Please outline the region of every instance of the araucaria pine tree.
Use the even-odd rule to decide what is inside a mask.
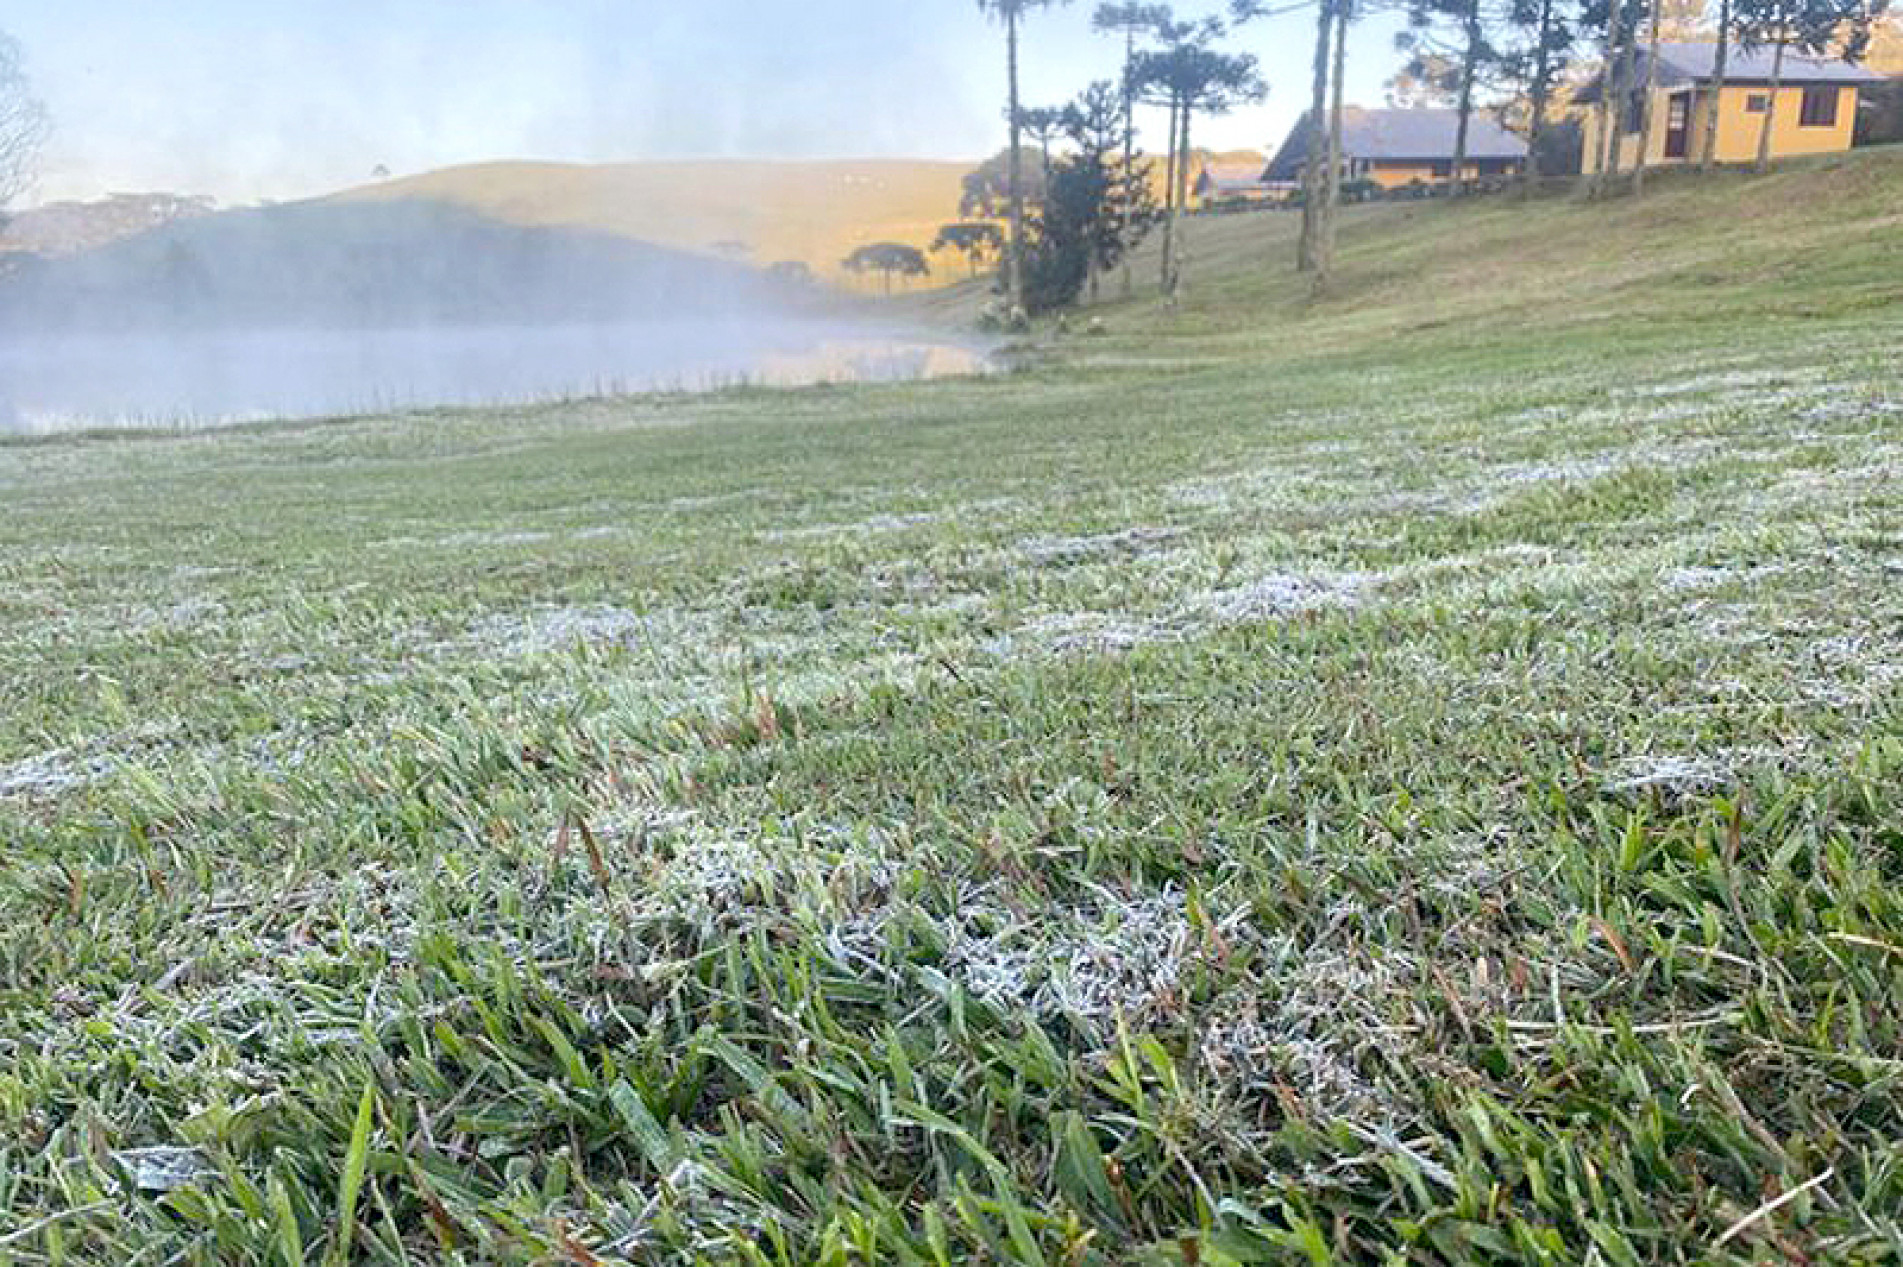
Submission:
[[[1522,176],[1529,186],[1546,174],[1542,169],[1555,91],[1571,62],[1578,40],[1578,10],[1574,0],[1509,0],[1498,46],[1498,70],[1501,83],[1524,104],[1528,159]]]
[[[1096,31],[1123,35],[1124,57],[1119,89],[1123,112],[1123,160],[1127,168],[1135,171],[1135,109],[1138,97],[1138,87],[1134,75],[1138,41],[1169,27],[1172,21],[1172,12],[1166,4],[1119,2],[1100,3],[1093,16],[1093,26]],[[1126,255],[1123,270],[1123,288],[1126,296],[1133,290],[1133,279]]]
[[[1172,118],[1172,159],[1164,225],[1163,290],[1172,297],[1181,293],[1184,226],[1181,218],[1187,204],[1193,121],[1198,114],[1222,115],[1267,93],[1253,55],[1225,53],[1211,46],[1225,31],[1219,22],[1208,20],[1173,32],[1169,47],[1138,55],[1134,71],[1147,99],[1169,107]]]
[[[1456,197],[1465,191],[1468,149],[1471,124],[1483,78],[1498,67],[1502,59],[1490,36],[1497,17],[1479,0],[1410,0],[1407,6],[1408,28],[1397,37],[1398,47],[1411,54],[1407,70],[1415,77],[1431,81],[1454,100],[1456,127],[1448,192]]]
[[[1025,218],[1021,139],[1022,116],[1019,95],[1019,64],[1020,30],[1024,17],[1033,10],[1068,3],[1068,0],[978,0],[978,9],[1000,21],[1005,26],[1007,53],[1007,99],[1006,116],[1009,127],[1009,216],[1010,238],[1007,250],[1007,291],[1013,308],[1023,307],[1023,274]]]
[[[1053,163],[1047,201],[1032,223],[1026,259],[1026,298],[1030,312],[1046,311],[1074,303],[1086,289],[1094,291],[1099,277],[1118,266],[1141,242],[1159,218],[1154,196],[1140,153],[1131,151],[1126,158],[1121,95],[1112,84],[1099,81],[1063,112],[1063,131],[1070,148]]]

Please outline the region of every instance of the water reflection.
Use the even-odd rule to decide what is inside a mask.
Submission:
[[[254,330],[7,337],[0,340],[0,434],[47,434],[91,428],[196,428],[260,421],[375,413],[416,407],[514,404],[649,391],[697,392],[744,384],[786,387],[823,383],[896,382],[981,373],[989,365],[984,348],[936,339],[832,325],[707,323],[441,328],[365,331]]]

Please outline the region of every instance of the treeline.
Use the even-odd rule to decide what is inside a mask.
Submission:
[[[1485,109],[1527,138],[1529,156],[1522,179],[1534,183],[1553,172],[1568,121],[1560,117],[1564,91],[1589,61],[1604,67],[1595,110],[1593,193],[1643,188],[1645,153],[1657,127],[1658,48],[1667,31],[1700,17],[1699,0],[1231,0],[1226,17],[1181,21],[1165,3],[1099,3],[1093,25],[1124,43],[1120,82],[1094,84],[1066,107],[1025,107],[1019,98],[1018,73],[1028,18],[1070,0],[977,0],[1004,30],[1010,139],[1003,153],[967,178],[960,223],[945,226],[933,248],[963,252],[974,272],[986,260],[1001,264],[1006,321],[1014,323],[1096,292],[1102,278],[1122,265],[1126,292],[1133,285],[1127,264],[1131,252],[1153,231],[1162,234],[1160,288],[1173,300],[1182,289],[1192,138],[1197,122],[1257,100],[1267,91],[1252,55],[1225,45],[1272,19],[1312,15],[1313,69],[1305,118],[1302,223],[1294,265],[1325,285],[1335,264],[1336,212],[1344,200],[1342,140],[1350,31],[1375,13],[1404,13],[1407,27],[1397,41],[1405,62],[1396,82],[1457,112],[1448,196],[1467,193],[1468,140],[1473,120]],[[1713,163],[1719,90],[1727,81],[1729,49],[1770,50],[1773,95],[1791,53],[1860,59],[1891,0],[1715,0],[1716,55],[1694,144],[1700,165]],[[1167,153],[1154,160],[1137,150],[1135,116],[1139,106],[1167,112]],[[1634,118],[1641,138],[1636,168],[1624,173],[1615,136]],[[1765,111],[1758,153],[1760,166],[1769,160],[1775,111]],[[1149,173],[1155,164],[1164,175],[1160,201]]]

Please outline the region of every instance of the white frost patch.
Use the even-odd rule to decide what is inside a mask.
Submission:
[[[1161,617],[1147,618],[1133,613],[1092,611],[1047,613],[987,643],[987,650],[1007,657],[1029,648],[1060,653],[1115,653],[1150,644],[1182,641],[1213,629],[1269,622],[1316,611],[1349,608],[1358,604],[1377,577],[1359,573],[1270,574],[1246,583],[1193,593]]]
[[[1413,1036],[1390,1019],[1416,970],[1407,956],[1322,952],[1278,935],[1267,944],[1258,986],[1232,992],[1212,1005],[1196,1046],[1199,1060],[1231,1094],[1277,1095],[1284,1086],[1298,1094],[1311,1112],[1323,1119],[1348,1118],[1391,1126],[1406,1110],[1362,1071],[1362,1062],[1376,1048],[1391,1062],[1408,1063]]]
[[[208,598],[198,597],[183,600],[166,606],[135,608],[126,613],[122,621],[123,627],[136,634],[160,632],[187,632],[224,619],[228,613],[223,603]]]
[[[1677,378],[1670,381],[1633,388],[1621,394],[1627,398],[1655,399],[1738,390],[1798,381],[1808,378],[1814,379],[1817,375],[1802,375],[1788,368],[1761,368],[1736,370]]]
[[[1043,536],[1024,539],[1017,543],[1017,552],[1033,563],[1046,566],[1072,565],[1111,557],[1132,558],[1153,557],[1179,536],[1174,530],[1154,527],[1135,527],[1121,531],[1083,536]]]
[[[111,764],[102,758],[78,760],[65,750],[54,750],[0,767],[0,797],[54,795],[92,784],[110,772]]]
[[[1033,923],[1000,908],[987,898],[962,902],[950,930],[944,966],[970,994],[994,1006],[1022,1010],[1043,1018],[1068,1017],[1104,1040],[1121,1019],[1141,1028],[1180,1011],[1182,978],[1198,951],[1183,895],[1170,889],[1154,896],[1126,900],[1102,891],[1096,908],[1042,911]],[[1240,909],[1218,926],[1232,933],[1248,914]]]
[[[993,641],[992,649],[1007,652],[1014,648],[1016,638],[1027,638],[1037,645],[1059,653],[1128,651],[1142,645],[1172,639],[1174,632],[1159,624],[1102,612],[1059,612],[1040,617],[1026,624],[1014,634]]]
[[[1849,423],[1863,423],[1890,416],[1903,415],[1903,402],[1868,399],[1840,399],[1820,403],[1803,411],[1799,416],[1804,422],[1816,425],[1839,425]]]
[[[494,653],[521,657],[571,650],[581,646],[610,646],[631,647],[647,643],[655,634],[654,622],[647,616],[625,608],[601,605],[594,606],[545,608],[522,614],[500,614],[482,620],[472,629],[469,637]]]
[[[188,1187],[199,1180],[217,1173],[216,1168],[202,1152],[192,1147],[162,1146],[113,1152],[111,1157],[127,1174],[134,1189],[140,1192],[162,1194]]]
[[[852,522],[824,523],[795,528],[773,530],[762,533],[762,539],[769,541],[793,541],[815,539],[850,538],[885,533],[896,533],[942,521],[947,516],[938,512],[917,512],[906,514],[881,514]]]
[[[536,531],[525,531],[501,533],[471,531],[438,538],[432,544],[439,547],[503,547],[542,543],[552,539],[551,533]]]
[[[1263,622],[1326,608],[1354,607],[1375,578],[1363,573],[1271,574],[1241,585],[1207,591],[1190,597],[1181,608],[1183,616],[1192,623],[1231,625]]]
[[[1607,791],[1626,794],[1656,792],[1678,797],[1706,794],[1723,790],[1735,782],[1735,771],[1729,763],[1714,759],[1666,755],[1628,758],[1612,771],[1606,782]]]

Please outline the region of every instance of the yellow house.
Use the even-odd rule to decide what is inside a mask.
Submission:
[[[1774,100],[1771,86],[1775,53],[1770,47],[1747,50],[1734,46],[1728,52],[1724,85],[1718,90],[1715,159],[1731,163],[1755,161],[1767,111],[1772,119],[1772,158],[1848,150],[1853,140],[1861,84],[1878,82],[1881,76],[1841,60],[1785,52]],[[1646,166],[1673,165],[1701,158],[1704,122],[1717,46],[1709,43],[1662,43],[1659,47],[1651,138],[1645,154]],[[1645,91],[1649,74],[1646,53],[1642,50],[1627,60],[1620,77],[1627,86],[1613,118],[1618,170],[1629,171],[1636,165],[1644,135]],[[1603,70],[1574,97],[1575,103],[1588,108],[1582,119],[1584,172],[1599,172],[1604,149],[1597,107],[1604,89]]]
[[[1453,109],[1346,107],[1343,112],[1342,141],[1342,177],[1349,180],[1367,180],[1386,189],[1447,184],[1451,179],[1459,120]],[[1516,174],[1525,166],[1528,150],[1524,140],[1502,126],[1488,110],[1476,109],[1469,116],[1463,164],[1464,181],[1476,183],[1503,180]],[[1297,123],[1263,174],[1264,181],[1299,182],[1307,165],[1308,126],[1306,114]]]

